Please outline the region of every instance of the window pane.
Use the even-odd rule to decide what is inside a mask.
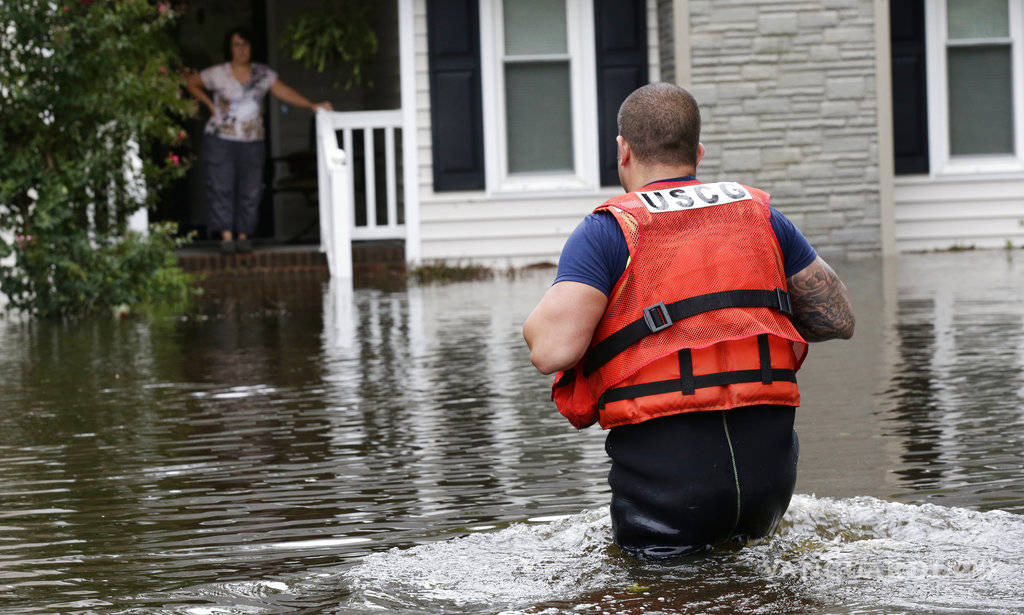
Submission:
[[[1013,153],[1014,147],[1010,52],[1009,45],[954,48],[948,49],[948,67],[950,151],[952,155],[974,154]]]
[[[568,62],[530,62],[505,64],[505,75],[509,172],[573,170],[570,82]]]
[[[566,0],[504,0],[504,31],[506,55],[545,54],[563,54],[567,52]]]
[[[948,0],[948,39],[987,38],[1009,37],[1007,0]]]

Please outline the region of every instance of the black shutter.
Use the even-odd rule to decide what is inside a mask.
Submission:
[[[891,46],[894,148],[895,174],[927,173],[929,169],[924,8],[924,0],[898,0],[890,3],[890,26]]]
[[[483,189],[485,185],[483,148],[478,0],[427,0],[427,22],[434,191],[443,191]]]
[[[615,137],[618,133],[616,119],[618,109],[624,99],[635,89],[647,83],[648,75],[646,4],[645,0],[594,0],[596,52],[599,152],[600,176],[602,185],[618,185]]]

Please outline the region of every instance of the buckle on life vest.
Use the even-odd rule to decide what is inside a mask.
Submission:
[[[660,331],[672,325],[673,321],[664,302],[660,302],[643,309],[644,320],[651,333]]]
[[[793,316],[793,311],[789,293],[779,288],[775,289],[779,304],[779,311],[788,316]]]

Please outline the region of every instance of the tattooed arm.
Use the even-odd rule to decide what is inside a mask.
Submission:
[[[813,263],[787,279],[793,310],[792,323],[807,342],[815,342],[838,338],[848,339],[853,335],[855,322],[846,287],[829,265],[819,256]]]

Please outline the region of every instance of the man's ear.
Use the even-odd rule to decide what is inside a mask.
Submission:
[[[620,167],[628,163],[631,159],[631,150],[629,145],[620,134],[616,137],[617,149],[617,162]]]
[[[706,150],[702,143],[698,143],[697,157],[695,166],[700,163],[700,162],[706,153]]]

